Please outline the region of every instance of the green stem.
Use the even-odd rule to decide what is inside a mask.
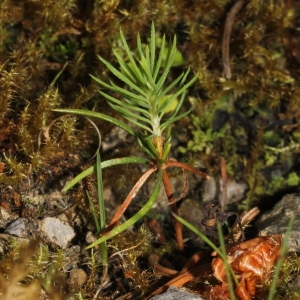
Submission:
[[[96,166],[97,182],[98,201],[99,209],[99,230],[100,228],[99,234],[106,226],[105,206],[104,202],[103,189],[102,175],[101,160],[100,154],[98,149],[97,154]],[[99,245],[100,249],[100,254],[102,262],[103,268],[103,272],[101,280],[103,282],[107,279],[108,269],[108,252],[106,242],[104,242]]]

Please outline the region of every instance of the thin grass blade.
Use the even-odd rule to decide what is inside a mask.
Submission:
[[[105,229],[106,225],[105,204],[104,205],[103,186],[102,176],[101,159],[99,151],[99,149],[97,152],[96,161],[96,165],[97,185],[98,198],[99,212],[99,219],[100,231],[97,232],[99,233]],[[103,273],[107,273],[108,263],[108,252],[106,242],[104,242],[99,245],[100,249],[100,254],[102,261],[103,267],[107,270]]]
[[[115,118],[111,117],[107,115],[92,111],[77,109],[64,109],[59,108],[55,109],[52,109],[52,111],[57,112],[67,113],[85,116],[86,117],[92,117],[104,120],[109,122],[121,128],[130,134],[134,136],[136,136],[136,134],[134,130],[130,127],[124,123]]]
[[[86,194],[89,202],[89,204],[92,214],[95,224],[97,232],[98,232],[102,231],[100,230],[100,226],[97,213],[96,214],[95,207],[89,194],[88,190],[86,190]]]
[[[126,157],[122,158],[118,158],[105,161],[101,163],[101,167],[102,169],[113,166],[124,164],[129,164],[133,163],[140,164],[148,164],[151,162],[150,161],[144,158],[136,157]],[[66,192],[70,189],[76,184],[81,181],[86,177],[90,175],[95,172],[96,172],[96,165],[90,167],[79,174],[68,183],[65,186],[62,191],[62,192]]]
[[[171,84],[162,91],[161,92],[158,97],[159,97],[158,100],[163,97],[181,80],[184,75],[184,73],[183,73],[175,79]]]
[[[114,55],[117,59],[121,69],[125,72],[129,79],[130,80],[135,84],[138,83],[138,78],[128,63],[124,62],[124,59],[120,56],[118,52],[113,49],[113,53]]]
[[[233,270],[232,269],[229,264],[227,258],[226,248],[223,235],[222,228],[219,222],[217,222],[217,227],[218,235],[220,243],[220,247],[223,254],[226,258],[223,262],[225,266],[226,273],[226,277],[228,285],[230,297],[231,299],[235,299],[235,294],[234,292],[232,279],[231,274],[234,274]],[[238,285],[238,282],[236,276],[234,275],[233,278],[235,280],[235,284]]]
[[[209,245],[213,250],[217,252],[217,254],[221,257],[223,261],[225,261],[227,260],[226,255],[224,255],[222,251],[209,239],[201,232],[197,229],[191,224],[179,216],[174,214],[173,215],[174,217],[185,226],[200,237],[203,241]],[[230,271],[235,281],[236,282],[238,283],[236,276],[231,267],[229,265]]]
[[[280,273],[284,258],[285,255],[287,250],[288,242],[295,220],[295,215],[292,215],[288,223],[287,230],[284,235],[283,241],[282,244],[280,256],[276,264],[275,270],[273,275],[273,279],[271,284],[267,300],[271,300],[275,299],[276,291],[276,287],[278,279],[280,275]]]

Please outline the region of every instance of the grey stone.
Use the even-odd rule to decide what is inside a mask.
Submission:
[[[248,188],[246,183],[242,181],[237,181],[229,179],[227,182],[226,204],[230,204],[235,203],[239,201],[245,197],[245,195],[247,188]],[[202,198],[204,202],[213,200],[218,199],[222,196],[222,179],[212,178],[211,180],[207,181],[205,181],[203,185],[203,189]]]
[[[300,194],[290,194],[285,196],[269,211],[261,215],[257,221],[256,226],[262,236],[277,234],[285,234],[288,228],[288,223],[291,217],[295,215],[295,222],[294,222],[288,244],[289,251],[300,251]]]
[[[101,146],[102,148],[102,152],[104,153],[110,150],[111,151],[119,146],[127,140],[128,136],[127,132],[122,129],[118,127],[114,127],[111,131],[109,135],[105,137],[103,141]]]
[[[68,225],[63,224],[59,219],[51,217],[47,217],[41,221],[41,229],[43,233],[47,236],[49,240],[64,249],[66,249],[70,241],[75,237],[75,233],[72,227]]]
[[[171,286],[167,291],[168,292],[158,295],[157,295],[151,298],[150,300],[199,300],[204,299],[199,296],[186,291],[185,289],[179,289],[175,287]]]
[[[5,230],[5,233],[16,236],[21,238],[25,238],[27,235],[27,233],[26,226],[28,222],[27,219],[23,218],[19,218],[8,225]]]
[[[198,201],[190,199],[185,199],[180,207],[178,211],[179,216],[180,216],[188,222],[192,224],[195,228],[204,233],[206,232],[206,228],[201,224],[201,221],[204,217],[202,205]],[[201,247],[205,246],[205,244],[203,240],[197,235],[187,228],[188,227],[183,226],[184,237],[186,238],[190,238],[193,240],[193,244],[198,246]]]

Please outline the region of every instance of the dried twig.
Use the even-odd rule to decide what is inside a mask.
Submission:
[[[144,300],[148,300],[155,296],[155,295],[160,294],[166,291],[170,286],[174,286],[178,288],[183,286],[186,283],[196,279],[199,280],[204,277],[209,275],[211,272],[211,265],[212,264],[208,263],[195,268],[194,268],[190,270],[179,274],[179,275],[172,279],[164,285],[159,288],[152,293],[148,296],[144,298]]]
[[[233,6],[227,16],[223,37],[222,50],[222,54],[224,69],[226,79],[230,79],[232,75],[231,72],[229,60],[230,44],[230,40],[233,24],[234,19],[236,15],[241,9],[246,1],[240,0],[233,5]]]
[[[168,206],[169,205],[170,205],[177,202],[181,200],[187,195],[189,187],[189,185],[187,173],[184,169],[182,169],[183,173],[184,184],[183,189],[181,193],[173,202],[169,202]]]
[[[221,175],[222,185],[221,202],[220,200],[221,208],[221,212],[224,212],[227,200],[227,174],[225,158],[222,155],[221,160]]]
[[[97,150],[93,156],[88,160],[90,160],[94,159],[96,157],[98,149],[99,151],[101,146],[102,141],[101,134],[98,128],[94,122],[89,118],[85,117],[86,120],[93,126],[97,133],[98,137],[98,145]]]
[[[243,228],[244,229],[260,212],[260,210],[256,207],[255,207],[250,210],[240,215],[240,221]],[[241,234],[240,228],[237,222],[235,222],[231,228],[231,232],[228,237],[230,239],[231,239],[236,242],[236,241],[240,240],[241,236],[242,232]]]

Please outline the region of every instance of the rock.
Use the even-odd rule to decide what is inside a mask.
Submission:
[[[238,202],[245,197],[245,195],[247,188],[248,188],[246,183],[241,181],[239,182],[238,182],[234,180],[228,180],[227,185],[227,204],[235,203]]]
[[[119,146],[124,143],[128,139],[128,135],[127,132],[123,130],[124,129],[118,127],[114,127],[111,131],[109,135],[106,136],[102,142],[101,146],[102,148],[102,152],[104,153],[108,151],[111,151]]]
[[[93,232],[92,231],[88,231],[86,235],[86,241],[89,245],[90,244],[94,243],[97,239]]]
[[[187,199],[185,200],[184,200],[178,211],[179,216],[186,220],[186,221],[190,223],[197,229],[203,233],[207,233],[205,227],[201,224],[201,220],[204,218],[203,209],[199,202],[191,199]],[[201,238],[190,230],[187,227],[183,226],[184,237],[187,238],[187,237],[192,239],[194,244],[194,245],[201,246],[203,247],[205,244]]]
[[[48,237],[50,241],[56,244],[61,247],[61,248],[66,249],[70,241],[75,237],[75,233],[72,227],[68,225],[63,224],[59,219],[51,217],[47,217],[41,221],[41,231]]]
[[[260,235],[266,236],[267,235],[277,234],[278,233],[283,234],[287,231],[288,223],[291,217],[295,215],[295,220],[288,243],[289,251],[300,251],[300,194],[290,194],[285,196],[269,211],[261,215],[256,222],[256,226],[260,233]]]
[[[242,181],[238,182],[234,180],[230,179],[227,182],[227,197],[226,204],[230,204],[235,203],[239,201],[245,197],[245,194],[247,189],[247,185],[246,183]],[[219,199],[219,201],[222,194],[222,180],[213,178],[211,180],[207,181],[204,182],[203,187],[203,191],[202,196],[203,202],[211,201],[212,200]]]
[[[202,198],[203,202],[211,201],[215,199],[218,197],[217,192],[217,186],[215,178],[212,178],[208,181],[204,181],[203,186],[202,194]]]
[[[74,286],[78,286],[80,287],[84,285],[87,281],[88,277],[86,273],[83,269],[79,269],[75,268],[70,271],[70,284]]]
[[[16,236],[21,238],[25,238],[27,235],[27,233],[26,226],[28,222],[27,219],[23,218],[19,218],[8,225],[5,230],[5,233]]]
[[[188,292],[184,289],[179,289],[175,287],[171,286],[167,291],[166,293],[154,296],[150,300],[192,300],[202,300],[204,299],[195,294]]]

